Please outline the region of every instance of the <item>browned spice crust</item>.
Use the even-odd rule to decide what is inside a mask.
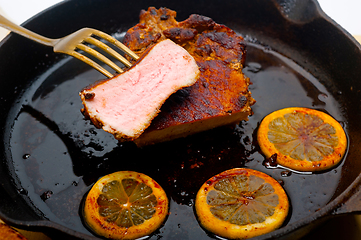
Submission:
[[[242,37],[238,36],[234,31],[223,25],[215,23],[212,19],[204,16],[194,14],[184,21],[180,22],[175,21],[176,12],[166,8],[157,9],[151,6],[147,11],[142,10],[140,14],[140,22],[136,25],[127,31],[124,40],[124,44],[139,55],[142,55],[145,49],[166,38],[169,38],[183,47],[193,56],[200,68],[200,78],[193,86],[183,89],[172,95],[165,103],[162,107],[159,115],[155,118],[150,126],[145,132],[164,129],[178,125],[216,117],[221,117],[236,113],[243,112],[243,118],[238,121],[247,120],[247,116],[252,113],[250,106],[255,103],[248,88],[250,81],[242,72],[246,52]]]

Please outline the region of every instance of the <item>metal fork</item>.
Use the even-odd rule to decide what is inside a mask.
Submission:
[[[93,45],[100,48],[106,53],[123,63],[126,67],[130,67],[132,64],[125,58],[111,47],[94,37],[94,35],[114,45],[130,56],[135,60],[139,58],[137,55],[119,41],[107,34],[98,30],[89,28],[83,28],[69,35],[62,38],[54,39],[47,38],[26,29],[12,22],[0,14],[0,26],[1,26],[11,31],[44,45],[53,47],[54,52],[59,53],[64,53],[72,56],[88,64],[109,78],[114,77],[111,73],[97,63],[86,56],[76,51],[77,50],[81,50],[95,57],[106,64],[119,73],[123,72],[122,69],[109,59],[97,51],[86,45],[86,43]]]

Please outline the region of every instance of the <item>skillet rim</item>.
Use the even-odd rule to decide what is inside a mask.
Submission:
[[[264,239],[277,237],[286,235],[301,228],[306,225],[329,214],[332,216],[337,215],[337,210],[340,205],[347,204],[347,200],[351,198],[352,193],[356,192],[360,195],[358,188],[361,184],[361,172],[348,187],[333,200],[316,212],[287,226],[274,231],[268,234],[255,238],[256,239],[260,238]],[[59,224],[46,220],[25,221],[21,221],[9,218],[0,211],[0,218],[12,225],[21,228],[30,228],[47,231],[47,229],[55,229],[78,238],[94,239],[98,239],[98,238],[73,230]],[[316,0],[311,0],[316,6],[318,17],[325,19],[339,30],[361,51],[360,43],[355,39],[344,29],[324,13]],[[57,4],[39,13],[28,20],[23,25],[30,23],[46,12],[51,11],[59,6],[68,3],[65,1]],[[4,42],[11,41],[13,34],[9,34],[0,45],[0,48]],[[271,0],[276,4],[283,1]],[[355,211],[360,211],[360,209],[355,209]]]

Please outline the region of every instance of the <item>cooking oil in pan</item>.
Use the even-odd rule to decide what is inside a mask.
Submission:
[[[119,143],[109,134],[94,127],[80,112],[82,106],[77,92],[103,76],[92,70],[85,70],[77,60],[67,59],[50,69],[31,85],[20,101],[19,112],[13,125],[11,140],[12,159],[19,186],[19,193],[29,200],[35,208],[39,210],[45,218],[69,228],[92,235],[84,226],[81,219],[81,202],[93,183],[100,177],[111,172],[126,170],[138,171],[151,176],[164,188],[170,200],[170,214],[166,222],[151,238],[180,239],[213,238],[198,225],[193,208],[195,196],[200,186],[210,177],[230,168],[239,167],[247,167],[267,173],[280,182],[288,194],[292,207],[286,224],[292,223],[317,211],[331,200],[338,185],[343,163],[331,170],[317,174],[302,174],[271,166],[259,151],[256,140],[256,130],[262,118],[271,112],[285,107],[296,106],[320,109],[327,112],[339,121],[344,121],[339,104],[320,82],[292,61],[267,48],[254,44],[248,44],[247,60],[244,72],[253,81],[250,89],[257,102],[252,108],[254,113],[247,122],[242,122],[236,126],[219,128],[198,134],[187,138],[138,149],[131,143]]]

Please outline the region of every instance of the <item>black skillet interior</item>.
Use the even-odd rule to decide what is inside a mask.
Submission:
[[[359,45],[346,33],[321,13],[315,1],[250,0],[238,1],[134,1],[88,0],[84,1],[67,1],[38,15],[26,23],[26,27],[45,36],[55,38],[64,36],[83,27],[92,27],[121,38],[126,30],[137,23],[140,10],[150,6],[167,7],[177,12],[177,18],[180,22],[193,13],[204,15],[233,29],[244,37],[247,43],[247,63],[244,70],[253,83],[251,90],[257,102],[253,108],[254,114],[248,123],[244,122],[234,128],[220,128],[188,138],[139,150],[130,144],[118,144],[112,137],[95,128],[82,117],[79,110],[81,106],[77,93],[85,86],[104,77],[89,67],[69,57],[52,53],[52,49],[12,34],[3,41],[0,48],[1,110],[1,136],[4,142],[1,146],[0,201],[1,216],[10,223],[22,227],[27,226],[53,228],[80,238],[91,238],[91,234],[84,227],[79,217],[82,198],[93,182],[102,175],[118,170],[132,170],[144,172],[159,181],[171,199],[171,214],[163,227],[155,234],[154,238],[175,236],[173,239],[214,238],[199,227],[193,212],[193,200],[199,186],[212,175],[233,167],[247,167],[264,171],[283,183],[291,201],[292,210],[286,225],[274,234],[282,235],[290,231],[294,225],[301,226],[312,221],[314,213],[344,192],[360,173],[361,164],[358,160],[360,137],[360,93],[361,57]],[[283,169],[267,169],[262,163],[264,159],[259,152],[254,138],[257,125],[264,115],[274,110],[289,106],[302,106],[315,108],[328,112],[343,124],[348,134],[350,145],[347,157],[337,168],[323,173],[308,175],[287,172]]]

